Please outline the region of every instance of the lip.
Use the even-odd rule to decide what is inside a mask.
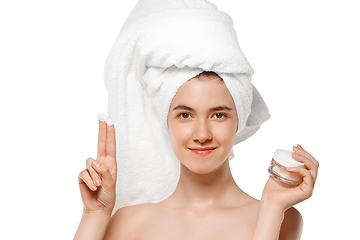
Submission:
[[[206,156],[212,153],[216,148],[217,147],[199,147],[195,148],[188,148],[189,150],[199,156]]]

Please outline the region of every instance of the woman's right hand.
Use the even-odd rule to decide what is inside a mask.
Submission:
[[[108,120],[107,123],[99,120],[99,130],[97,154],[97,159],[95,160],[91,158],[87,159],[86,164],[86,169],[80,172],[78,179],[79,181],[80,190],[85,212],[92,213],[103,211],[111,215],[111,213],[115,204],[116,194],[115,190],[117,173],[116,154],[116,150],[115,129],[112,121],[103,115],[106,120]],[[100,114],[99,117],[101,119]]]

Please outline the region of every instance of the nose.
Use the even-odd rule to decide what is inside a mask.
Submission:
[[[212,134],[210,129],[206,120],[204,120],[206,119],[202,120],[197,123],[196,122],[195,130],[193,134],[193,140],[198,142],[203,143],[212,139]]]

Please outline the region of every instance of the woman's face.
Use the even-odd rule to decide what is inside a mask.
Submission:
[[[217,75],[203,76],[201,75],[192,79],[180,87],[173,99],[169,110],[168,119],[168,123],[173,151],[181,163],[191,171],[200,174],[206,174],[218,168],[228,157],[233,145],[238,123],[234,101],[224,82]]]

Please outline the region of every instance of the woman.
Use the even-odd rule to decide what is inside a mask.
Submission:
[[[232,146],[246,139],[256,132],[262,123],[268,119],[268,111],[261,97],[251,83],[252,70],[238,45],[231,19],[213,5],[204,0],[188,1],[141,0],[135,7],[124,26],[108,58],[105,76],[109,97],[109,110],[111,118],[115,120],[117,141],[115,146],[115,129],[111,122],[99,122],[99,139],[97,160],[87,159],[87,169],[79,174],[80,189],[84,205],[84,214],[74,239],[196,239],[299,239],[301,234],[301,215],[292,206],[310,197],[316,179],[318,164],[314,158],[298,145],[294,150],[293,158],[303,163],[306,168],[287,169],[303,176],[302,183],[293,188],[270,177],[265,187],[260,202],[240,190],[233,179],[229,166]],[[180,175],[173,190],[170,183],[174,182],[173,158],[180,163]],[[150,195],[160,195],[161,186],[170,186],[159,202]],[[121,206],[111,218],[115,202]],[[133,188],[140,188],[142,191],[132,192]],[[169,168],[170,174],[161,174]],[[148,199],[137,199],[144,195]]]
[[[136,205],[119,209],[110,220],[111,213],[115,203],[116,164],[115,157],[115,134],[113,125],[109,126],[100,121],[98,152],[97,160],[87,159],[87,170],[82,171],[79,178],[81,193],[84,204],[84,214],[75,239],[168,239],[176,236],[176,239],[300,239],[302,228],[302,219],[300,213],[296,210],[292,206],[310,197],[316,180],[318,162],[299,145],[293,148],[293,158],[305,164],[306,168],[298,168],[288,169],[289,172],[297,172],[303,176],[303,182],[295,188],[269,177],[260,202],[242,191],[236,184],[231,174],[229,163],[229,157],[238,125],[235,105],[230,93],[220,77],[213,73],[204,73],[192,79],[180,87],[172,101],[168,116],[168,123],[173,149],[181,164],[181,172],[179,182],[173,194],[162,202]]]

